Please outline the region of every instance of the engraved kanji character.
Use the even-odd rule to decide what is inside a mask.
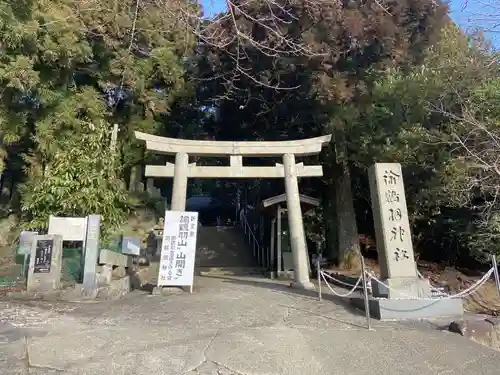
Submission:
[[[391,170],[386,170],[383,176],[384,181],[386,185],[394,185],[397,183],[400,176],[400,175],[396,173]]]
[[[393,190],[389,190],[385,192],[385,198],[386,202],[391,204],[400,202],[399,192]]]
[[[405,233],[405,230],[400,226],[396,227],[393,227],[391,231],[392,237],[391,236],[391,241],[399,238],[400,241],[403,241],[403,237]]]
[[[394,221],[398,221],[402,219],[402,213],[401,209],[397,208],[395,209],[389,209],[389,220]]]

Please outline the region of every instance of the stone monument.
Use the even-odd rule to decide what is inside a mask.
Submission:
[[[33,238],[28,272],[27,287],[27,292],[50,292],[60,288],[62,260],[62,236],[58,235],[38,235]]]
[[[100,215],[88,215],[87,230],[85,245],[85,256],[83,278],[83,291],[85,295],[92,295],[97,287],[97,268],[99,256],[100,230]]]
[[[380,272],[380,280],[383,285],[372,279],[372,297],[369,302],[370,312],[377,318],[384,320],[418,319],[444,316],[458,316],[463,314],[463,304],[461,299],[445,299],[431,298],[429,279],[420,278],[418,274],[414,255],[403,180],[401,165],[397,163],[378,163],[369,168],[369,175],[370,189]],[[363,299],[353,297],[352,302],[359,307],[364,307]]]
[[[373,297],[394,298],[427,298],[430,294],[430,285],[428,280],[419,278],[415,262],[404,188],[401,165],[394,163],[379,163],[371,167],[369,171],[370,190],[376,237],[377,248],[379,252],[380,277],[382,282],[388,286],[388,288],[382,286],[377,282],[372,280]]]

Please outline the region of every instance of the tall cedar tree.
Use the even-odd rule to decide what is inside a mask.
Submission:
[[[421,0],[312,2],[305,0],[275,2],[255,1],[245,4],[246,13],[239,13],[237,8],[232,9],[234,19],[214,24],[219,30],[210,30],[224,38],[236,33],[235,23],[246,38],[236,38],[223,50],[208,44],[201,46],[204,52],[199,77],[212,79],[204,83],[218,111],[217,139],[273,140],[305,138],[327,133],[333,133],[332,145],[321,156],[325,176],[320,183],[301,182],[302,187],[308,188],[323,199],[326,234],[327,255],[348,267],[356,267],[359,250],[358,233],[353,205],[349,163],[349,130],[347,126],[349,115],[345,105],[369,106],[368,93],[374,81],[392,67],[405,67],[421,59],[425,48],[434,41],[441,27],[448,19],[448,9],[441,1]],[[292,44],[305,46],[301,51],[286,48]],[[264,20],[266,14],[269,21],[253,22],[252,18]]]

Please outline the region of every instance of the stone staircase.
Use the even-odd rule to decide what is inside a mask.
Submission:
[[[242,275],[263,274],[264,270],[257,265],[250,248],[245,241],[244,233],[240,228],[232,227],[200,227],[198,231],[197,248],[195,264],[197,274],[202,276],[221,275]]]

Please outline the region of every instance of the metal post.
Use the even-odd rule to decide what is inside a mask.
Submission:
[[[369,303],[368,293],[366,281],[366,273],[365,268],[364,257],[360,255],[361,259],[362,273],[362,278],[363,288],[365,307],[365,312],[367,321],[367,325],[368,331],[372,329],[371,325],[371,321]]]
[[[27,279],[28,275],[27,269],[28,267],[28,260],[29,254],[27,253],[24,254],[23,264],[23,268],[21,276]]]
[[[320,262],[320,258],[318,254],[316,265],[317,272],[318,286],[318,296],[320,303],[322,300],[322,296],[321,273]]]
[[[278,204],[277,213],[277,276],[280,277],[282,272],[282,249],[281,245],[282,245],[281,241],[282,231],[282,220],[281,222],[282,214],[282,210],[280,206]]]
[[[492,255],[492,263],[494,276],[497,289],[497,290],[500,296],[500,278],[498,270],[498,264],[495,255]]]

